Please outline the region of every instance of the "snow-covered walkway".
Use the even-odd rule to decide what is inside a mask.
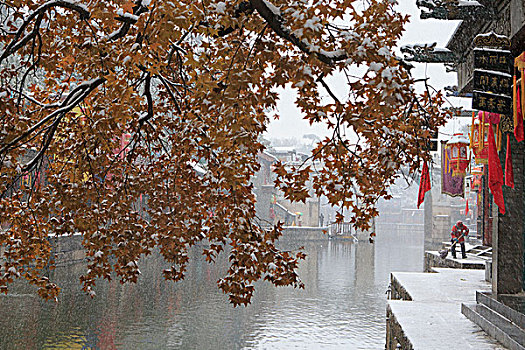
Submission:
[[[485,274],[483,270],[452,269],[446,268],[435,268],[437,273],[424,273],[394,272],[391,277],[394,287],[401,285],[413,301],[395,300],[388,300],[388,307],[401,328],[402,332],[414,349],[425,350],[474,349],[479,350],[492,349],[506,349],[494,340],[488,337],[484,331],[461,314],[461,303],[475,303],[476,290],[486,291],[491,289],[490,284],[485,281]]]

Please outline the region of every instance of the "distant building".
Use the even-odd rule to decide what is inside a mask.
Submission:
[[[271,226],[279,221],[283,222],[286,226],[301,226],[318,227],[320,222],[319,199],[314,194],[312,189],[310,193],[312,198],[308,198],[305,203],[299,202],[291,202],[284,198],[283,193],[276,188],[274,184],[275,176],[273,172],[273,166],[276,162],[280,161],[286,165],[297,165],[307,159],[308,155],[298,152],[292,147],[276,147],[267,151],[261,152],[258,156],[261,167],[252,180],[254,187],[254,192],[257,198],[256,207],[257,216],[260,220],[262,225]]]
[[[291,146],[282,146],[280,147],[272,147],[271,154],[284,163],[289,163],[300,162],[305,161],[308,157],[308,155],[304,153],[298,152],[295,147]]]

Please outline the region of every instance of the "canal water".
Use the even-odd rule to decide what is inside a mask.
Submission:
[[[141,270],[143,274],[136,285],[121,285],[117,282],[102,282],[96,287],[97,295],[93,300],[80,292],[78,276],[84,267],[77,265],[57,269],[52,276],[64,289],[58,302],[43,302],[26,287],[18,286],[9,295],[0,297],[0,349],[215,349],[384,349],[386,296],[390,271],[423,271],[423,236],[419,230],[405,229],[401,231],[394,225],[379,226],[376,243],[339,241],[301,242],[309,258],[301,264],[299,273],[306,286],[304,290],[289,288],[275,288],[266,283],[258,284],[252,305],[234,308],[227,302],[227,297],[218,290],[216,284],[226,266],[226,259],[221,260],[215,265],[206,264],[198,250],[191,251],[192,263],[185,281],[178,283],[165,282],[160,274],[164,266],[160,257],[149,257],[142,262]],[[297,248],[298,243],[287,248]]]

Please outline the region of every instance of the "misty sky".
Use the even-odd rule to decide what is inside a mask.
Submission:
[[[400,46],[408,44],[437,42],[437,47],[444,47],[460,21],[449,21],[428,19],[424,20],[419,20],[420,10],[415,6],[416,0],[398,0],[400,12],[410,15],[410,23],[406,26],[403,38],[401,39]],[[278,104],[278,112],[282,118],[278,120],[272,120],[264,137],[271,138],[287,138],[294,137],[300,139],[302,135],[312,133],[322,136],[328,135],[328,131],[325,126],[319,124],[310,126],[308,121],[304,120],[299,110],[295,107],[294,102],[296,94],[293,89],[287,89],[281,94],[281,98]],[[437,89],[442,89],[446,86],[457,85],[456,73],[447,73],[443,64],[413,64],[417,67],[412,72],[415,79],[429,77],[429,83]],[[451,120],[444,128],[440,129],[440,139],[450,138],[445,134],[451,134],[459,131],[461,125],[470,123],[470,119],[466,118]],[[470,110],[471,104],[471,99],[449,97],[448,99],[454,107],[462,106]],[[333,79],[335,85],[340,84],[339,92],[342,98],[346,90],[345,79]],[[423,88],[421,82],[417,88]],[[337,91],[337,86],[333,89]]]

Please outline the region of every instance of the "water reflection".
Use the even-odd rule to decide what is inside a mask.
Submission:
[[[0,297],[0,349],[269,349],[338,349],[342,347],[353,349],[380,349],[384,347],[386,292],[390,270],[423,271],[423,237],[419,232],[379,232],[376,244],[341,242],[302,243],[309,257],[300,267],[300,274],[307,289],[275,288],[265,283],[259,284],[252,305],[245,308],[232,308],[223,294],[217,288],[215,282],[221,277],[226,265],[226,259],[219,260],[217,265],[206,264],[197,250],[191,252],[194,263],[190,265],[187,279],[180,283],[166,283],[161,276],[162,262],[158,257],[148,258],[140,264],[143,275],[138,284],[124,286],[114,282],[97,285],[97,297],[92,300],[79,292],[78,276],[83,266],[77,265],[57,269],[50,277],[59,281],[64,290],[58,303],[42,301],[33,295],[28,286],[19,286],[8,296]],[[291,245],[286,248],[295,248],[299,245]]]

